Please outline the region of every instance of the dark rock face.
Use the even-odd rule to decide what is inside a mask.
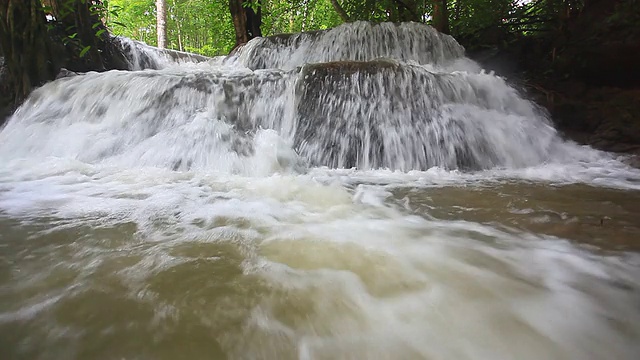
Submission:
[[[625,87],[601,86],[569,78],[563,81],[545,83],[536,87],[529,87],[529,91],[539,103],[548,109],[557,128],[567,136],[582,144],[586,144],[598,149],[608,151],[640,154],[640,87],[631,88]]]
[[[364,157],[375,163],[379,163],[386,153],[378,124],[385,120],[379,119],[369,111],[377,105],[367,101],[366,97],[383,88],[393,90],[392,78],[402,72],[399,66],[391,62],[382,61],[366,62],[343,61],[308,65],[303,68],[302,76],[303,80],[298,87],[299,100],[297,108],[298,128],[295,147],[309,158],[315,158],[316,164],[332,167],[357,167]],[[383,73],[384,84],[377,89],[371,77]],[[397,103],[401,94],[396,91],[390,91],[387,96],[390,102]],[[324,149],[322,158],[312,155]],[[319,137],[318,133],[335,135]],[[365,142],[370,142],[374,146],[365,146]],[[368,150],[366,154],[361,153],[363,148]]]
[[[505,47],[469,53],[469,56],[487,68],[507,77],[537,102],[548,109],[557,128],[567,136],[579,142],[606,151],[632,153],[640,153],[640,65],[640,46],[637,39],[640,35],[640,1],[592,0],[582,13],[567,24],[567,30],[561,34],[552,34],[516,39]]]
[[[13,111],[14,107],[13,100],[14,96],[12,90],[9,86],[10,82],[8,78],[8,74],[7,69],[4,62],[4,57],[0,56],[0,127],[4,123],[6,119]]]
[[[522,99],[500,79],[487,75],[431,72],[420,66],[405,65],[391,61],[380,60],[367,62],[345,61],[306,65],[302,69],[296,88],[296,125],[295,148],[304,157],[310,160],[312,164],[337,168],[372,168],[387,167],[400,170],[425,169],[437,166],[449,169],[476,170],[502,166],[525,166],[543,161],[548,147],[556,138],[554,132],[548,130],[544,124],[544,116],[538,113],[533,105]],[[517,153],[529,148],[525,157]],[[505,147],[514,150],[505,155]],[[489,128],[500,128],[496,132]]]
[[[632,155],[627,158],[623,160],[623,162],[632,167],[639,168],[640,170],[640,155]]]
[[[556,72],[567,78],[546,86],[563,94],[554,99],[550,107],[567,133],[576,131],[582,136],[581,140],[597,148],[613,152],[640,153],[640,65],[640,44],[638,40],[640,29],[637,25],[640,20],[640,1],[605,1],[594,1],[570,26],[571,42],[565,46],[564,53],[553,66]]]
[[[620,41],[618,42],[604,44],[600,46],[588,48],[576,53],[582,61],[577,70],[576,74],[579,78],[588,83],[597,86],[611,86],[623,88],[636,88],[640,82],[640,45]]]
[[[78,73],[71,71],[65,68],[62,68],[56,77],[56,79],[64,78],[66,77],[70,77],[78,75]]]
[[[640,154],[640,89],[601,88],[596,90],[592,90],[585,94],[585,104],[587,108],[587,112],[584,123],[594,127],[586,141],[598,148],[616,152],[630,152]]]

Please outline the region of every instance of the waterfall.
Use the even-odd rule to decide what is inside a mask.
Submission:
[[[129,56],[136,69],[152,68],[161,70],[95,73],[54,81],[35,91],[0,134],[0,158],[51,156],[76,159],[89,163],[107,163],[130,167],[151,166],[182,170],[198,168],[237,173],[252,173],[258,163],[267,163],[265,172],[299,168],[304,165],[367,169],[422,170],[433,167],[467,170],[502,168],[518,168],[567,159],[567,147],[576,148],[561,140],[542,112],[501,78],[481,71],[471,60],[464,58],[463,49],[454,39],[422,24],[371,24],[358,22],[325,31],[255,39],[223,62],[210,61],[194,66],[163,66],[185,60],[128,40]]]
[[[394,59],[404,62],[415,62],[422,64],[442,65],[463,57],[464,49],[451,36],[439,33],[432,27],[417,23],[407,23],[395,24],[391,23],[373,24],[365,22],[354,22],[339,26],[330,30],[278,35],[253,40],[239,50],[232,59],[251,69],[266,69],[271,68],[290,69],[309,63],[318,63],[338,61],[368,61],[384,58]]]
[[[204,56],[170,49],[161,49],[147,45],[144,43],[127,38],[118,36],[113,39],[119,42],[122,49],[129,64],[129,70],[160,69],[172,64],[179,63],[193,63],[207,61],[210,59]]]

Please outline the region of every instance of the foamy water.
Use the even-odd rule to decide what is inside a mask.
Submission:
[[[482,73],[459,53],[458,45],[423,26],[374,28],[358,23],[323,35],[298,39],[277,52],[262,38],[252,42],[237,58],[198,64],[168,64],[164,69],[84,75],[57,81],[38,89],[0,132],[0,347],[9,358],[126,358],[159,359],[191,358],[272,359],[636,359],[640,351],[640,259],[636,240],[640,234],[640,171],[624,165],[617,157],[562,140],[541,111],[496,76]],[[395,59],[375,67],[349,64],[323,66],[294,64],[336,60],[322,57],[342,30],[346,40],[368,31],[401,39],[388,49],[365,47],[359,59],[356,46],[342,54],[350,60]],[[264,47],[263,63],[279,69],[250,70],[243,58]],[[437,45],[438,51],[427,55],[424,48],[402,48],[422,37]]]

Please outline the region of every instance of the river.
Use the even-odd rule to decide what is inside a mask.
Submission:
[[[543,111],[520,94],[506,80],[481,70],[455,41],[426,26],[354,23],[320,33],[254,40],[234,56],[198,63],[168,61],[149,49],[139,49],[130,59],[156,59],[153,68],[78,75],[52,82],[35,91],[0,132],[0,350],[6,359],[638,359],[640,344],[640,170],[625,165],[624,158],[575,144],[558,135]]]

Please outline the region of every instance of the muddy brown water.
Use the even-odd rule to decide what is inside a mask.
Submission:
[[[514,182],[491,186],[450,186],[433,188],[395,187],[381,206],[358,205],[348,200],[354,193],[329,186],[325,195],[303,199],[297,194],[264,196],[300,213],[278,219],[278,225],[268,225],[255,214],[237,213],[200,218],[191,230],[168,219],[157,221],[149,232],[137,221],[102,222],[98,216],[72,219],[5,215],[0,216],[0,345],[5,359],[242,359],[323,359],[352,358],[393,359],[511,358],[526,359],[632,359],[638,349],[639,287],[640,192],[599,188],[583,185],[556,186]]]

